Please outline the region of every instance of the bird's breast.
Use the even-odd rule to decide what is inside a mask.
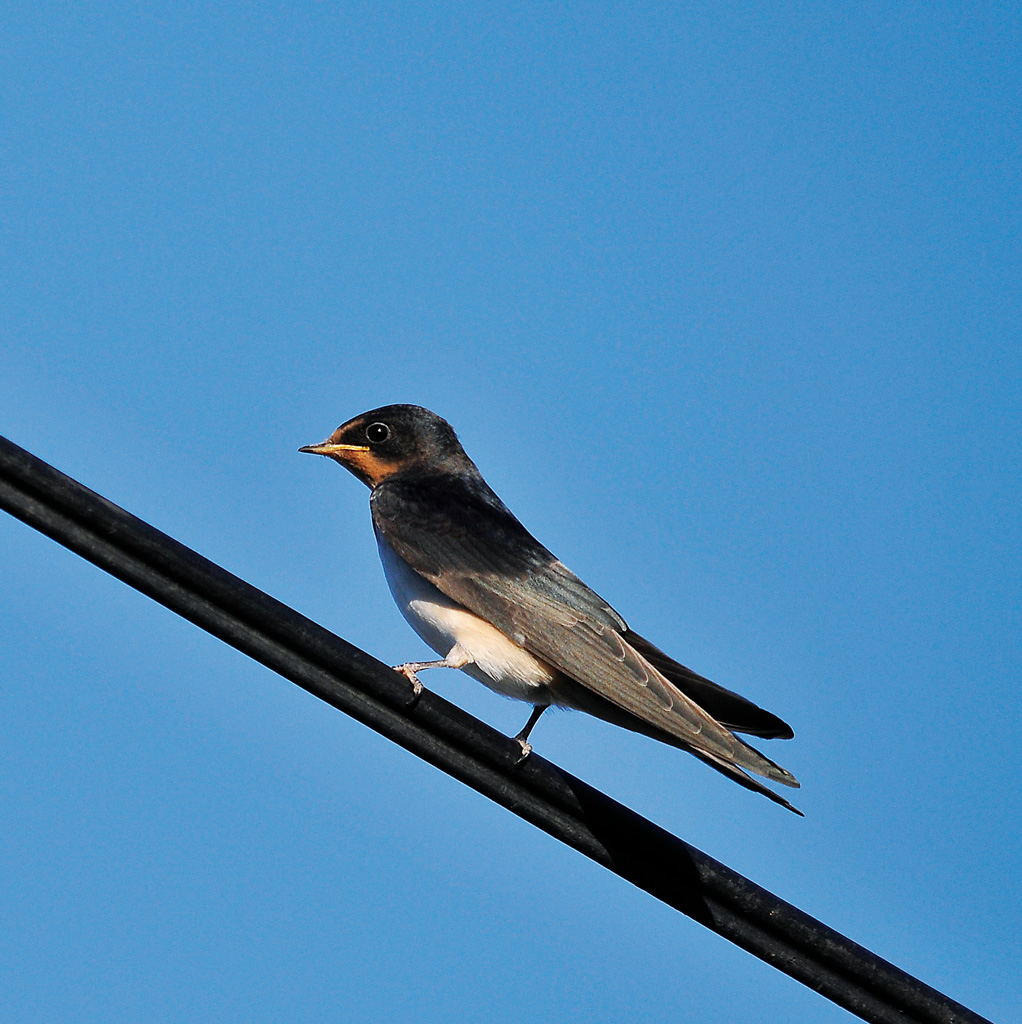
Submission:
[[[465,671],[495,691],[507,696],[535,703],[550,703],[547,686],[559,676],[556,670],[515,643],[493,625],[445,595],[430,582],[410,568],[378,532],[377,538],[381,560],[392,596],[405,619],[428,646],[445,658],[457,644],[472,658],[472,663],[463,667]]]

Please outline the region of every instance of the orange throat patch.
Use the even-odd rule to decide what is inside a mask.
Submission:
[[[400,467],[398,463],[381,459],[374,452],[367,450],[348,450],[341,452],[332,453],[330,457],[335,459],[373,488],[397,471]]]

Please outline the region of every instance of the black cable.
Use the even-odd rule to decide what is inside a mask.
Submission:
[[[0,436],[0,507],[339,709],[347,713],[638,886],[862,1018],[880,1024],[991,1024],[984,1018],[933,989],[534,753],[519,767],[520,746],[428,690],[410,707],[411,684],[384,664],[46,464]]]

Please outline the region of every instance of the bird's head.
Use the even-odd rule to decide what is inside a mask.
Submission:
[[[444,472],[453,472],[474,467],[466,455],[453,429],[443,418],[422,407],[410,405],[390,405],[361,414],[343,424],[323,443],[301,447],[298,451],[330,457],[341,464],[370,487],[374,487],[397,472],[415,467]]]

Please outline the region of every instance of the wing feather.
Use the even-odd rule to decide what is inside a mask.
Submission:
[[[488,621],[514,641],[583,686],[657,730],[663,732],[733,778],[744,769],[784,785],[799,786],[791,774],[736,737],[676,685],[648,655],[650,649],[671,665],[677,665],[629,629],[619,614],[532,537],[481,479],[424,477],[417,480],[390,479],[373,490],[371,501],[374,525],[404,561],[449,597]]]

